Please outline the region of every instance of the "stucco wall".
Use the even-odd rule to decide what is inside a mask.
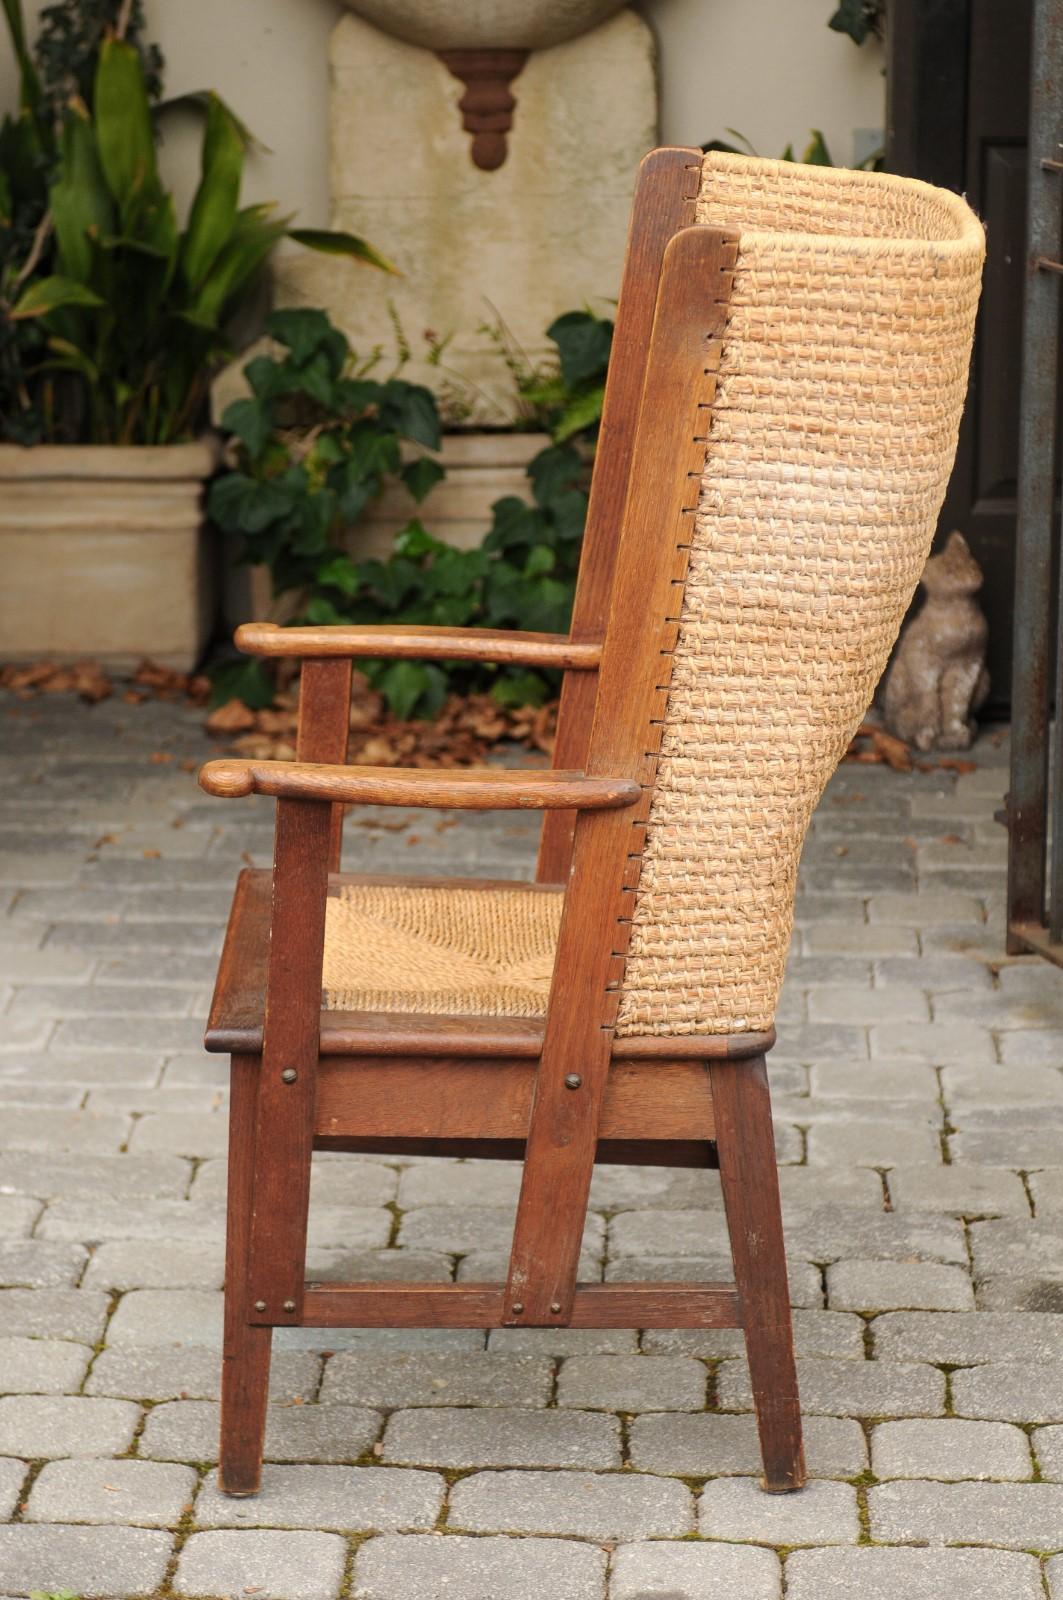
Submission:
[[[778,156],[791,140],[799,157],[812,127],[822,129],[836,164],[848,164],[868,153],[866,140],[854,151],[855,130],[881,130],[885,121],[882,47],[873,40],[861,48],[826,26],[835,0],[641,0],[637,7],[652,25],[658,39],[662,142],[697,145],[714,138],[727,138],[726,127],[741,131],[761,155]]]
[[[825,26],[833,0],[642,0],[637,7],[652,24],[659,43],[662,140],[696,144],[723,134],[727,125],[741,130],[763,154],[777,154],[791,138],[799,152],[811,126],[822,127],[836,161],[852,161],[854,129],[881,127],[884,120],[880,49],[873,45],[860,50]],[[343,8],[339,0],[146,0],[151,27],[166,56],[168,94],[204,87],[217,88],[234,106],[269,149],[251,158],[245,191],[247,199],[275,199],[307,225],[327,223],[327,39]],[[187,196],[196,173],[189,129],[172,128],[163,159],[180,196]],[[6,46],[0,53],[0,105],[12,106],[16,93],[14,68]],[[30,25],[43,0],[24,0]]]

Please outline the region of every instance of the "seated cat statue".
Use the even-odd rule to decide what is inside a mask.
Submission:
[[[985,663],[988,627],[975,597],[984,577],[961,532],[953,531],[941,552],[928,558],[921,580],[927,595],[923,607],[904,632],[885,681],[881,707],[887,729],[920,751],[964,749],[970,745],[976,727],[972,716],[985,703],[990,685]]]

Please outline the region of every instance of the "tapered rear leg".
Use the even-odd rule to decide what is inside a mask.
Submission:
[[[710,1063],[718,1158],[764,1467],[763,1488],[777,1494],[802,1487],[806,1477],[775,1150],[765,1058],[761,1056],[744,1061]]]
[[[233,1056],[231,1066],[227,1228],[219,1483],[226,1495],[245,1496],[257,1493],[260,1487],[269,1380],[272,1328],[249,1323],[248,1264],[252,1209],[257,1086],[261,1067],[260,1057]]]

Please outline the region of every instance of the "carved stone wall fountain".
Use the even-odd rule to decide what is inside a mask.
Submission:
[[[476,167],[490,172],[503,164],[516,101],[510,90],[511,81],[521,72],[530,51],[547,49],[588,31],[620,10],[625,0],[537,0],[529,5],[520,0],[478,0],[462,7],[460,17],[446,0],[346,0],[351,8],[390,34],[434,52],[466,89],[459,103],[464,129],[472,135],[471,156]]]
[[[589,302],[602,311],[617,288],[633,177],[640,157],[657,141],[653,39],[645,23],[618,0],[348,0],[351,13],[339,22],[330,44],[330,185],[333,225],[362,232],[402,268],[401,280],[349,269],[348,263],[304,252],[283,262],[278,289],[281,301],[325,305],[360,351],[397,348],[396,320],[418,356],[426,328],[451,340],[444,360],[480,389],[475,419],[498,426],[512,416],[512,385],[501,356],[483,328],[499,318],[512,339],[531,356],[545,349],[544,329],[557,314]],[[439,369],[416,361],[406,371],[439,388],[444,378]]]

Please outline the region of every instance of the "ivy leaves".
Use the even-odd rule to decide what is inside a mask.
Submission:
[[[510,495],[494,503],[491,528],[478,549],[458,549],[435,537],[415,518],[399,533],[388,559],[357,561],[349,552],[347,534],[388,480],[400,479],[416,503],[422,501],[444,472],[429,455],[403,460],[403,440],[433,450],[439,445],[439,419],[431,391],[393,377],[380,383],[356,365],[344,337],[321,311],[287,310],[273,313],[266,330],[283,349],[281,357],[259,356],[244,368],[251,394],[229,405],[221,421],[238,442],[238,465],[211,489],[209,511],[217,525],[243,535],[245,560],[269,565],[275,593],[298,591],[303,599],[296,620],[317,623],[380,622],[564,632],[568,627],[587,505],[587,454],[576,442],[590,440],[598,423],[613,324],[584,311],[563,315],[548,330],[558,349],[558,373],[539,384],[554,440],[528,466],[531,501]],[[362,665],[398,717],[435,715],[449,692],[489,688],[501,705],[540,704],[553,688],[553,675],[486,665],[402,661]],[[225,668],[224,692],[242,693],[233,669]],[[247,686],[261,697],[261,680]]]
[[[416,501],[423,498],[443,472],[429,457],[403,464],[400,445],[405,438],[434,449],[439,444],[439,421],[430,391],[394,378],[382,383],[354,373],[348,341],[321,310],[297,309],[273,312],[266,330],[286,352],[281,358],[258,356],[244,368],[251,394],[228,405],[221,422],[239,443],[239,466],[212,485],[209,514],[221,528],[244,535],[246,559],[271,567],[275,591],[304,590],[312,604],[319,589],[353,597],[361,586],[355,567],[339,545],[343,530],[355,522],[389,477],[400,476]]]
[[[565,313],[553,322],[546,333],[558,350],[558,371],[544,378],[537,374],[521,385],[522,398],[544,417],[555,443],[560,443],[581,434],[593,434],[600,420],[604,395],[604,380],[612,343],[613,323],[587,310]]]
[[[843,0],[829,20],[828,25],[832,30],[847,34],[858,45],[862,45],[870,37],[882,37],[884,30],[885,7],[884,0]]]

